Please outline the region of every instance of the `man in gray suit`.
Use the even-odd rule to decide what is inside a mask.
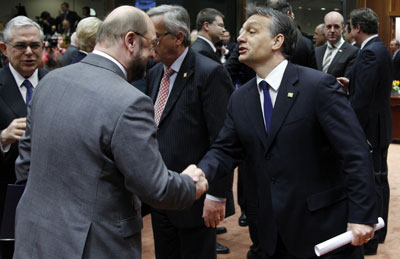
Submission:
[[[188,208],[207,190],[208,185],[201,170],[191,165],[181,175],[167,170],[158,150],[152,100],[128,83],[144,72],[149,57],[154,55],[154,48],[157,44],[154,27],[149,17],[143,12],[133,7],[123,6],[110,13],[98,31],[96,50],[79,63],[53,71],[40,83],[30,104],[25,135],[21,138],[20,153],[16,163],[17,182],[27,184],[18,206],[16,218],[16,240],[14,258],[66,258],[70,259],[85,258],[141,258],[141,232],[140,199],[154,207],[166,209],[179,209]]]
[[[315,48],[315,53],[317,66],[318,70],[323,71],[336,77],[349,77],[352,67],[356,59],[357,55],[358,49],[345,41],[342,37],[342,33],[344,26],[344,21],[343,17],[340,13],[333,11],[325,15],[324,21],[325,27],[324,27],[327,40],[327,44]]]

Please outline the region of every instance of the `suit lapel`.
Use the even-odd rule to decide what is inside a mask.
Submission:
[[[194,71],[195,57],[189,48],[189,50],[184,60],[175,80],[174,84],[169,96],[161,117],[160,119],[160,123],[158,124],[161,124],[163,120],[168,114],[178,99]]]
[[[8,65],[6,65],[0,78],[3,77],[2,84],[0,91],[0,95],[3,100],[16,115],[18,117],[26,117],[27,113],[27,110],[26,105],[20,91],[12,74],[10,70]]]
[[[341,59],[343,54],[347,48],[348,47],[346,43],[347,42],[344,42],[337,52],[332,61],[328,69],[327,73],[330,74],[335,67],[335,64]]]
[[[150,84],[151,90],[149,95],[153,101],[153,103],[155,103],[158,93],[162,77],[164,72],[163,71],[163,67],[161,63],[159,63],[154,69],[155,71],[151,73],[149,73],[150,79]]]
[[[268,134],[267,142],[266,147],[266,151],[268,151],[275,138],[286,118],[298,94],[298,88],[294,86],[298,79],[297,71],[295,66],[289,62],[283,77],[281,84],[279,88],[272,115],[270,127]]]
[[[317,68],[322,71],[322,68],[323,58],[327,48],[327,45],[326,44],[321,47],[321,51],[318,51],[318,52],[316,56]]]
[[[253,126],[252,128],[255,129],[256,134],[260,140],[265,148],[267,144],[267,136],[263,117],[262,112],[260,100],[260,95],[257,86],[256,78],[253,78],[249,88],[247,89],[249,93],[247,99],[247,97],[244,99],[245,103],[246,110],[248,115],[247,117],[250,121]]]

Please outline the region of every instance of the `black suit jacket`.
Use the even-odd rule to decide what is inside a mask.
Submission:
[[[368,42],[360,52],[353,69],[349,87],[351,104],[368,139],[372,145],[373,149],[381,148],[386,149],[391,141],[392,131],[392,122],[390,106],[390,97],[393,79],[392,68],[392,62],[390,54],[388,50],[377,36]]]
[[[9,65],[5,65],[0,71],[0,132],[9,126],[9,125],[14,119],[28,116],[27,115],[27,108],[23,98],[22,97],[15,80],[10,70]],[[0,179],[0,183],[15,183],[16,179],[15,174],[15,161],[18,155],[18,141],[17,143],[12,144],[9,151],[3,155],[0,151],[0,170],[1,168]],[[38,76],[40,80],[48,71],[39,68]]]
[[[394,80],[400,80],[400,51],[398,51],[395,56],[392,60],[393,68],[393,76]]]
[[[232,94],[228,107],[225,123],[214,145],[199,164],[211,182],[214,177],[218,178],[228,172],[243,159],[248,167],[246,179],[252,200],[251,206],[255,209],[258,234],[261,248],[270,255],[274,254],[279,233],[286,248],[294,256],[307,258],[315,256],[313,246],[347,230],[347,222],[370,224],[376,223],[375,196],[371,159],[366,139],[344,92],[332,76],[318,71],[289,63],[284,74],[278,93],[271,120],[270,131],[266,134],[262,113],[259,94],[255,79],[250,81]]]
[[[193,50],[219,63],[221,63],[220,58],[220,57],[211,47],[206,41],[200,38],[197,38],[195,42],[193,43],[191,47],[192,49]]]
[[[345,77],[349,78],[352,70],[352,67],[356,60],[358,51],[358,48],[346,42],[344,42],[338,51],[331,63],[326,73],[333,75],[335,77]],[[318,70],[322,71],[323,59],[327,48],[327,44],[323,45],[315,48],[315,52],[317,68]]]
[[[302,35],[298,38],[294,55],[289,59],[292,63],[312,68],[316,68],[315,55],[313,44],[311,40]]]
[[[223,124],[227,104],[233,88],[230,78],[223,66],[189,49],[172,88],[158,126],[157,138],[161,155],[168,169],[181,172],[190,164],[197,164],[210,148]],[[166,213],[174,225],[184,227],[193,227],[205,225],[202,216],[204,197],[195,203],[189,211],[170,211]],[[217,197],[227,197],[227,207],[226,212],[227,216],[232,215],[234,211],[232,188],[232,176],[223,179],[219,182],[210,187],[209,193]],[[147,77],[148,93],[155,103],[163,73],[163,66],[160,62],[150,70]]]

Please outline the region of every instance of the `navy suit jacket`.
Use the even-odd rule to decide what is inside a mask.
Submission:
[[[200,38],[197,38],[195,42],[193,43],[191,47],[192,49],[193,50],[219,63],[221,63],[220,58],[218,55],[211,47],[206,41]]]
[[[223,124],[225,116],[226,107],[233,88],[229,75],[223,66],[189,49],[178,73],[165,107],[158,126],[157,137],[160,152],[168,169],[181,172],[190,164],[197,164],[210,148]],[[204,197],[194,203],[193,207],[188,211],[170,211],[166,212],[170,219],[176,226],[187,227],[195,227],[205,225],[202,216]],[[227,216],[232,215],[234,211],[232,188],[233,177],[231,175],[210,187],[209,193],[217,197],[227,197],[227,207],[226,212]],[[155,103],[163,73],[163,66],[160,62],[150,70],[147,77],[148,94]]]
[[[400,51],[398,51],[392,61],[393,65],[393,76],[394,80],[400,80]]]
[[[388,50],[377,36],[368,42],[360,52],[353,69],[349,87],[351,104],[368,139],[372,145],[373,149],[387,149],[391,141],[392,131],[392,122],[390,106],[390,97],[393,78],[392,69],[392,60]]]
[[[314,257],[314,245],[346,231],[347,222],[370,224],[376,223],[377,217],[375,206],[374,183],[371,158],[365,136],[347,99],[346,94],[340,87],[333,76],[315,70],[295,65],[289,62],[279,89],[272,116],[268,136],[265,130],[256,79],[251,80],[233,93],[228,106],[226,120],[215,143],[199,164],[210,181],[230,172],[242,159],[248,167],[246,179],[250,196],[253,200],[251,206],[255,211],[258,234],[261,248],[270,255],[274,253],[279,232],[285,246],[291,254],[297,257]]]
[[[28,116],[27,115],[27,109],[26,105],[8,65],[5,65],[0,71],[0,132],[9,126],[9,125],[14,119]],[[15,161],[18,155],[18,142],[11,145],[9,152],[2,155],[0,151],[0,167],[1,171],[0,176],[0,182],[5,183],[15,183],[16,179],[15,174]],[[47,71],[39,68],[38,74],[39,80],[47,73]]]
[[[358,51],[358,48],[346,42],[344,42],[336,54],[329,67],[327,73],[332,75],[335,77],[345,77],[349,78],[352,70],[352,67],[356,60]],[[317,69],[322,71],[323,60],[327,47],[327,43],[322,46],[316,47],[315,50]]]

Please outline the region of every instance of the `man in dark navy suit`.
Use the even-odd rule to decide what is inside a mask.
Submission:
[[[373,235],[373,224],[377,222],[375,202],[372,162],[366,138],[346,97],[346,93],[339,85],[334,77],[325,73],[293,64],[287,60],[294,52],[297,38],[296,27],[292,19],[281,13],[271,9],[256,7],[249,10],[249,17],[243,26],[243,31],[238,38],[240,55],[239,60],[254,69],[257,76],[237,90],[231,96],[224,125],[211,149],[198,165],[203,170],[210,182],[230,173],[235,166],[242,161],[248,166],[245,182],[248,186],[257,227],[259,248],[267,258],[279,259],[316,258],[313,247],[319,243],[348,230],[353,231],[352,245],[345,246],[329,254],[324,258],[363,258],[362,244],[368,242]]]
[[[158,41],[155,51],[155,60],[160,62],[149,70],[147,78],[147,93],[153,100],[155,104],[155,120],[158,127],[157,136],[160,152],[168,168],[176,170],[193,163],[198,163],[211,146],[223,124],[227,104],[233,88],[229,75],[222,65],[190,49],[190,22],[188,12],[181,6],[162,5],[147,11],[154,24]],[[189,211],[172,211],[152,209],[152,221],[154,236],[156,259],[182,259],[186,258],[209,259],[216,258],[216,233],[215,226],[226,216],[232,215],[234,211],[232,187],[233,174],[210,187],[209,194],[196,202]]]
[[[221,64],[221,58],[215,46],[216,43],[221,41],[225,31],[224,22],[224,15],[216,9],[210,8],[205,8],[198,13],[196,21],[196,25],[198,32],[198,36],[196,40],[192,45],[191,48],[195,51],[200,53]]]
[[[353,108],[368,140],[371,145],[375,178],[377,201],[380,216],[387,222],[389,202],[389,192],[387,160],[387,154],[392,134],[392,123],[390,107],[390,95],[393,78],[392,71],[392,62],[390,54],[386,47],[378,37],[378,18],[375,12],[368,8],[360,8],[352,11],[350,15],[351,33],[360,49],[357,60],[352,71],[349,84],[347,80],[339,79],[344,85],[349,87],[350,99]],[[384,242],[387,230],[387,226],[385,228],[377,232],[375,236],[369,243],[364,246],[365,254],[369,255],[377,252],[378,243]]]

